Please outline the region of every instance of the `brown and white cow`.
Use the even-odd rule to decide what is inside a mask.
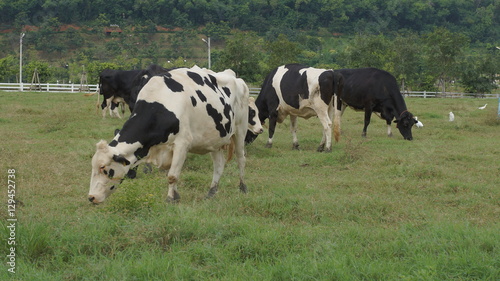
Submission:
[[[213,178],[207,197],[213,196],[217,191],[219,182],[226,161],[224,152],[227,147],[234,149],[239,169],[240,182],[239,187],[242,192],[248,192],[244,180],[244,171],[246,160],[244,150],[244,138],[248,129],[260,134],[263,130],[259,118],[253,118],[254,125],[249,124],[249,90],[244,81],[228,73],[210,73],[197,67],[174,69],[160,75],[150,77],[139,93],[133,112],[120,131],[109,144],[103,140],[96,144],[96,152],[92,159],[92,169],[88,199],[93,203],[101,203],[113,192],[130,169],[142,162],[151,163],[162,169],[168,170],[168,201],[176,201],[180,199],[177,187],[179,176],[188,152],[200,154],[211,153],[214,167]]]
[[[275,69],[266,77],[256,101],[259,112],[259,118],[262,123],[269,118],[269,137],[266,146],[271,148],[276,124],[283,122],[288,115],[290,115],[290,128],[293,138],[293,149],[298,149],[299,146],[296,131],[297,131],[297,117],[301,117],[307,119],[313,116],[317,116],[323,126],[323,138],[317,150],[330,152],[332,143],[331,139],[332,129],[332,123],[335,110],[334,103],[338,100],[333,98],[339,90],[342,82],[342,76],[336,73],[332,70],[313,68],[298,64],[286,64]],[[246,143],[250,143],[257,137],[250,132],[246,136]],[[338,142],[341,131],[335,130],[334,132],[335,140]]]

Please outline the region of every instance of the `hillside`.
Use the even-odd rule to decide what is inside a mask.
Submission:
[[[491,92],[500,63],[496,46],[500,46],[499,3],[493,0],[475,1],[416,0],[412,1],[352,1],[340,4],[336,0],[314,1],[259,1],[255,0],[237,1],[166,1],[147,4],[133,0],[105,3],[99,0],[85,1],[42,1],[26,3],[15,0],[0,5],[0,81],[16,82],[19,66],[19,33],[27,33],[23,40],[23,63],[26,69],[23,80],[27,81],[35,68],[40,72],[42,81],[78,81],[84,66],[89,75],[89,82],[95,82],[99,71],[106,67],[126,69],[142,68],[154,62],[165,67],[198,65],[208,66],[207,46],[201,39],[210,36],[212,67],[215,71],[230,67],[247,81],[258,84],[271,69],[281,64],[295,62],[323,68],[379,67],[392,73],[409,87],[424,90],[446,89],[446,85],[458,80],[468,92]]]

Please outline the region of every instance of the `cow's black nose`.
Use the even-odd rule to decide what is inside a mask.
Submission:
[[[95,197],[93,196],[89,196],[88,200],[93,203],[93,202],[95,199]]]

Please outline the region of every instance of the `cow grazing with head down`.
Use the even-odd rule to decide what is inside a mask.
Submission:
[[[393,119],[405,140],[413,140],[412,136],[411,127],[417,122],[412,115],[407,109],[404,99],[400,91],[394,76],[387,72],[376,68],[363,68],[359,69],[346,69],[334,70],[345,78],[343,88],[338,95],[339,102],[337,104],[337,109],[340,110],[342,115],[347,105],[355,110],[364,110],[365,114],[364,124],[362,136],[366,137],[367,128],[370,122],[372,112],[379,113],[379,117],[387,121],[388,135],[392,137],[391,124]]]
[[[293,139],[293,149],[298,149],[299,145],[296,133],[297,129],[297,117],[301,117],[307,119],[313,116],[317,116],[323,126],[323,138],[317,150],[329,152],[331,148],[332,121],[334,113],[334,103],[337,100],[333,98],[340,88],[342,81],[342,76],[332,70],[313,68],[298,64],[287,64],[274,69],[264,80],[260,93],[256,100],[256,105],[259,111],[259,118],[262,123],[269,118],[269,137],[266,146],[271,148],[276,125],[276,123],[282,123],[286,117],[290,114],[290,127]],[[257,136],[249,133],[246,139],[247,144],[252,142]],[[335,140],[338,141],[340,132],[335,130]]]
[[[150,77],[139,93],[133,112],[120,131],[111,142],[101,141],[96,145],[97,150],[92,159],[92,169],[89,195],[88,199],[94,203],[101,203],[113,192],[131,167],[137,166],[141,162],[151,163],[162,169],[168,170],[168,179],[169,187],[167,200],[176,201],[180,199],[177,186],[181,170],[188,152],[200,154],[211,153],[214,167],[213,178],[207,197],[213,196],[217,191],[220,177],[223,171],[225,163],[224,150],[234,151],[238,162],[240,181],[239,189],[244,193],[248,190],[243,180],[245,163],[244,142],[245,134],[249,129],[256,133],[262,132],[262,125],[256,117],[252,126],[249,122],[249,90],[244,81],[226,73],[210,73],[197,67],[175,69],[161,75]]]

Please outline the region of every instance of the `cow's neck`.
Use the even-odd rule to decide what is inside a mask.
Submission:
[[[143,148],[141,144],[139,142],[131,143],[123,142],[119,142],[118,139],[119,135],[117,135],[113,141],[109,144],[112,147],[114,147],[115,152],[113,153],[124,157],[132,164],[130,165],[134,166],[141,158],[137,153],[139,151]]]
[[[394,114],[397,120],[399,120],[402,114],[407,111],[407,108],[402,95],[398,92],[397,94],[393,95],[393,99],[395,108],[394,107],[395,111]]]

